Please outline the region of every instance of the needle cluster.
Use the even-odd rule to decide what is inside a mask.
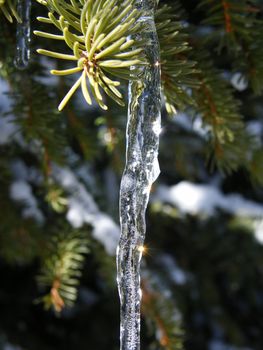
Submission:
[[[17,13],[16,8],[16,0],[0,0],[0,13],[2,12],[8,21],[12,23],[13,21],[13,16],[19,23],[20,21],[20,19]]]
[[[80,87],[87,103],[92,105],[92,96],[103,110],[107,110],[107,106],[104,101],[102,91],[120,105],[124,105],[123,94],[119,91],[120,81],[113,80],[113,75],[121,79],[131,80],[136,70],[131,71],[129,67],[146,64],[141,55],[142,50],[137,43],[135,49],[135,41],[129,37],[140,29],[140,23],[136,23],[141,13],[134,6],[134,0],[108,0],[104,1],[98,0],[63,1],[59,0],[40,0],[39,2],[44,5],[49,9],[48,17],[38,17],[38,21],[55,26],[61,34],[54,34],[49,32],[35,31],[36,35],[51,39],[64,41],[71,51],[71,54],[60,53],[39,48],[38,53],[59,59],[72,61],[75,65],[65,70],[52,70],[51,73],[55,75],[68,75],[80,73],[80,75],[59,105],[59,110],[63,109],[69,100],[76,91]]]

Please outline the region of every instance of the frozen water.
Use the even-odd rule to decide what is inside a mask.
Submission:
[[[126,163],[121,183],[120,194],[120,213],[121,235],[117,252],[117,277],[121,306],[120,346],[121,350],[140,350],[140,304],[141,300],[140,279],[140,263],[145,235],[145,213],[152,184],[159,174],[158,156],[159,136],[161,129],[161,114],[160,69],[159,44],[154,21],[154,8],[156,4],[156,0],[139,0],[136,5],[144,12],[140,20],[144,22],[144,29],[138,36],[146,41],[145,54],[149,64],[143,68],[137,80],[129,83],[129,106],[126,137]]]
[[[17,68],[22,70],[27,68],[29,62],[30,56],[30,45],[31,37],[30,20],[31,4],[31,0],[18,0],[17,9],[19,15],[21,19],[21,23],[17,23],[17,28],[16,37],[17,41],[16,46],[16,54],[14,63]]]

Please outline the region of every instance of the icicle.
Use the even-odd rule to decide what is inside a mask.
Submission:
[[[129,106],[127,126],[126,163],[121,183],[120,196],[120,211],[121,235],[117,252],[117,279],[121,304],[121,319],[120,336],[121,350],[140,350],[140,306],[141,300],[140,277],[140,262],[142,254],[145,235],[145,213],[148,202],[151,186],[159,174],[158,156],[159,136],[161,129],[161,114],[160,69],[159,44],[154,21],[154,11],[157,0],[137,0],[137,6],[143,10],[143,15],[140,19],[144,24],[144,30],[138,35],[138,39],[142,39],[146,42],[145,47],[145,55],[150,65],[143,68],[142,72],[136,81],[130,82],[129,91]]]
[[[30,20],[31,4],[31,0],[18,0],[17,11],[19,16],[21,20],[21,23],[17,23],[16,41],[16,54],[15,58],[14,63],[17,68],[22,70],[27,68],[29,62],[30,56],[30,45],[31,37]]]

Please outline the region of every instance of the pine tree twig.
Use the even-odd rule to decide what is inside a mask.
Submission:
[[[39,49],[39,53],[47,56],[70,61],[77,63],[74,67],[64,70],[52,70],[51,73],[57,75],[68,75],[78,73],[81,74],[59,105],[58,109],[62,110],[76,91],[80,88],[87,103],[92,105],[91,95],[95,100],[102,109],[107,110],[108,106],[103,102],[102,91],[120,105],[124,105],[123,96],[117,88],[121,82],[112,80],[111,76],[116,76],[121,79],[129,80],[136,76],[138,69],[131,70],[130,67],[143,65],[147,64],[142,54],[143,49],[139,46],[143,43],[136,43],[128,37],[140,30],[140,23],[135,23],[140,15],[140,11],[134,8],[134,0],[128,0],[124,1],[118,0],[108,1],[104,3],[99,0],[75,3],[47,0],[49,1],[38,1],[43,5],[47,6],[50,11],[47,18],[39,17],[39,21],[45,23],[52,24],[62,33],[59,35],[38,31],[34,32],[36,35],[55,40],[64,40],[71,51],[70,55],[47,50]]]
[[[44,258],[40,274],[37,279],[40,286],[47,288],[49,288],[49,293],[42,298],[45,308],[49,309],[52,305],[56,312],[61,312],[64,307],[73,305],[77,297],[77,285],[78,285],[84,260],[84,256],[89,252],[88,246],[88,241],[85,237],[85,233],[76,231],[72,231],[68,233],[59,234],[53,237],[52,243],[49,248],[49,250]]]
[[[258,6],[257,1],[251,1],[243,0],[237,3],[235,0],[222,0],[221,4],[215,1],[203,0],[197,7],[202,8],[206,11],[206,17],[202,23],[210,26],[213,30],[204,37],[204,44],[212,44],[217,47],[218,54],[225,48],[232,61],[232,69],[235,71],[241,71],[250,83],[252,88],[256,94],[261,94],[262,90],[263,82],[262,51],[262,23],[259,19],[262,14],[262,8]]]
[[[18,14],[16,9],[16,5],[17,1],[15,0],[0,0],[0,13],[2,12],[3,14],[10,23],[14,22],[13,21],[13,17],[15,18],[17,22],[21,23],[21,20]]]
[[[179,350],[183,349],[182,341],[183,333],[179,319],[175,320],[175,316],[178,311],[168,298],[165,300],[161,300],[161,292],[162,291],[158,292],[158,287],[155,282],[153,286],[149,279],[144,278],[141,283],[142,293],[142,310],[145,317],[153,322],[155,326],[156,332],[155,330],[156,337],[160,345],[163,349],[170,350]]]
[[[189,37],[180,21],[178,16],[181,12],[180,6],[176,6],[175,11],[176,15],[173,14],[174,9],[165,4],[161,6],[156,12],[156,26],[160,44],[161,54],[162,80],[162,87],[166,109],[169,114],[175,114],[178,109],[183,110],[187,107],[194,105],[194,101],[191,96],[190,91],[198,86],[199,83],[196,74],[198,71],[196,68],[196,62],[190,59],[188,52],[192,49],[191,48],[188,42]]]

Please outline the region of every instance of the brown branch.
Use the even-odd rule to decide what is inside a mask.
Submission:
[[[156,311],[152,305],[153,305],[155,301],[160,296],[156,293],[151,291],[147,287],[147,283],[145,279],[142,282],[141,286],[142,290],[142,299],[144,307],[144,311],[148,309],[152,314],[152,316],[160,332],[160,337],[159,341],[161,345],[168,348],[168,350],[171,343],[171,342],[165,326],[164,322],[161,317]]]
[[[44,155],[43,159],[44,165],[45,176],[47,179],[50,175],[52,170],[51,163],[51,159],[48,150],[48,144],[45,138],[44,137],[42,141],[43,143],[44,151]]]
[[[212,115],[216,115],[217,116],[218,114],[216,106],[214,102],[210,91],[207,86],[203,81],[201,84],[201,86],[203,89],[203,91],[208,102],[210,110]]]
[[[225,25],[226,32],[229,33],[233,32],[232,24],[231,20],[230,11],[230,5],[227,1],[223,0],[222,1],[223,9],[224,11]]]
[[[61,312],[65,305],[64,301],[60,295],[59,293],[60,283],[59,279],[55,279],[53,282],[52,287],[50,291],[51,300],[54,307],[57,312]]]
[[[219,124],[218,119],[218,115],[217,108],[215,102],[214,102],[210,91],[206,84],[202,81],[201,86],[203,89],[204,94],[208,102],[212,117],[213,118],[209,118],[209,116],[206,112],[205,117],[205,119],[211,119],[212,121],[213,132],[214,138],[214,145],[215,153],[218,159],[223,157],[224,152],[221,144],[217,136],[216,131],[217,125]]]

